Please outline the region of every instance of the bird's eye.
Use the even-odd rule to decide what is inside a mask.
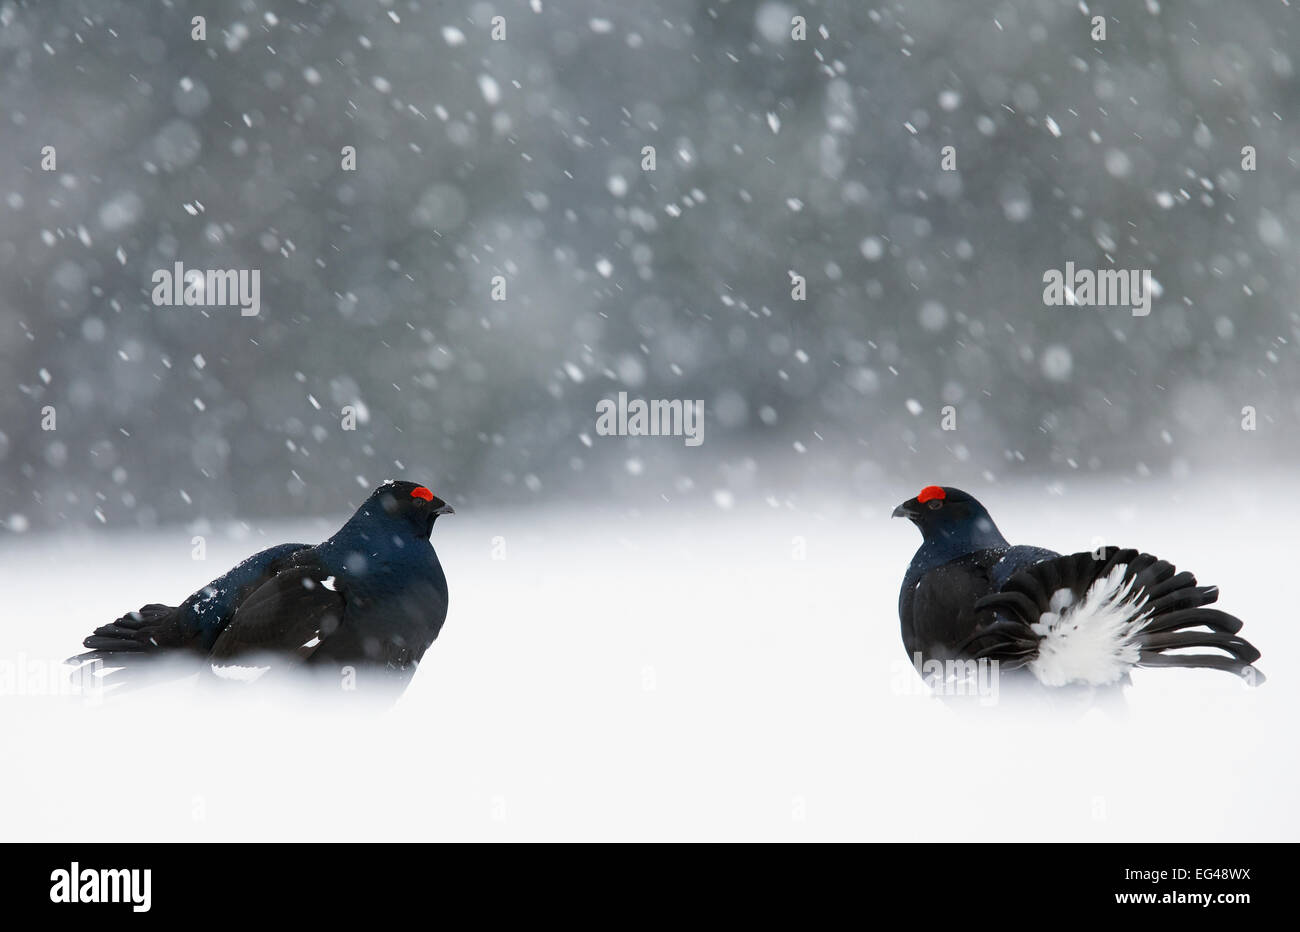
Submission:
[[[943,504],[942,500],[935,499],[927,502],[929,509],[934,510],[940,508]]]

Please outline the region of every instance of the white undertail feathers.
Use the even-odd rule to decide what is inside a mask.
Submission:
[[[1071,589],[1062,588],[1052,594],[1049,611],[1042,614],[1031,630],[1041,637],[1037,656],[1028,666],[1032,674],[1045,685],[1054,687],[1075,684],[1098,686],[1114,684],[1138,663],[1140,650],[1137,638],[1149,618],[1146,592],[1134,586],[1136,576],[1124,581],[1128,564],[1116,564],[1107,575],[1097,578],[1078,603]]]

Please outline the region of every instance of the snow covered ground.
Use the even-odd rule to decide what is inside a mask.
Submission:
[[[1255,691],[1216,671],[1139,670],[1123,716],[1016,711],[1007,704],[961,713],[912,687],[897,634],[897,584],[919,536],[888,511],[915,490],[887,490],[870,504],[829,499],[683,513],[671,504],[554,506],[532,511],[464,511],[440,523],[433,536],[452,586],[449,621],[402,702],[384,714],[335,708],[280,692],[213,696],[182,682],[95,704],[41,687],[39,673],[75,651],[89,629],[149,600],[176,601],[266,542],[325,537],[342,519],[209,535],[206,561],[192,561],[190,530],[9,537],[0,546],[8,693],[0,702],[6,764],[0,772],[0,834],[5,840],[482,839],[825,839],[1298,840],[1300,831],[1296,792],[1298,691],[1290,660],[1300,655],[1292,584],[1300,503],[1284,481],[1250,477],[1209,482],[1072,485],[1061,495],[1039,488],[975,488],[1010,539],[1070,550],[1091,548],[1094,537],[1151,550],[1223,588],[1222,606],[1246,619],[1245,634],[1263,650],[1268,683]]]

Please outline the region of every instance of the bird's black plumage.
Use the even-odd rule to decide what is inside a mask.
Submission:
[[[936,669],[932,662],[995,660],[1003,670],[1027,672],[1045,686],[1115,685],[1135,666],[1204,667],[1232,671],[1257,684],[1263,677],[1251,666],[1260,653],[1237,634],[1243,623],[1229,614],[1205,607],[1217,599],[1218,589],[1198,586],[1194,577],[1153,556],[1119,548],[1063,555],[1043,548],[1009,545],[980,501],[957,488],[930,486],[892,512],[915,523],[924,538],[905,574],[899,601],[902,641],[917,670]],[[1180,653],[1208,648],[1216,653]]]
[[[218,672],[228,669],[299,666],[318,672],[366,677],[403,688],[426,650],[438,635],[447,615],[448,591],[445,574],[429,539],[436,517],[454,512],[424,486],[402,480],[380,484],[336,534],[319,545],[282,544],[251,556],[174,607],[153,603],[95,630],[83,643],[91,651],[72,659],[77,662],[101,661],[110,666],[157,657],[200,657]]]

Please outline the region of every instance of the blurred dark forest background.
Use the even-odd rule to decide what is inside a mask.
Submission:
[[[1300,38],[1296,7],[1274,0],[783,2],[391,1],[2,2],[0,16],[0,516],[9,529],[335,512],[390,475],[425,480],[455,504],[611,495],[727,502],[778,496],[817,483],[868,501],[889,481],[1067,480],[1084,473],[1163,478],[1294,461],[1300,408],[1297,235],[1300,231]],[[1150,268],[1162,290],[1146,319],[1120,308],[1044,307],[1042,273],[1069,261],[1083,268]],[[595,402],[621,390],[642,397],[705,400],[705,444],[595,436]],[[261,269],[262,314],[248,319],[235,308],[153,307],[151,274],[178,261],[190,268]],[[807,278],[807,300],[791,300],[791,271]],[[42,146],[56,147],[57,171],[41,171]],[[955,146],[957,171],[941,171],[940,149]],[[940,429],[943,405],[956,407],[957,431]],[[207,40],[191,40],[192,16],[206,16]],[[1257,408],[1258,431],[1240,429],[1245,405]],[[1243,172],[1241,148],[1255,146],[1258,170]],[[642,147],[655,146],[657,170],[641,171]],[[1107,39],[1092,40],[1092,15],[1106,16]],[[342,147],[356,147],[356,171],[341,169]],[[355,432],[341,428],[345,404],[359,412]],[[790,38],[795,15],[807,18],[806,41]],[[41,430],[45,405],[57,411],[57,430]],[[491,300],[496,275],[506,279],[506,301]],[[505,17],[505,41],[490,36],[495,15]]]

